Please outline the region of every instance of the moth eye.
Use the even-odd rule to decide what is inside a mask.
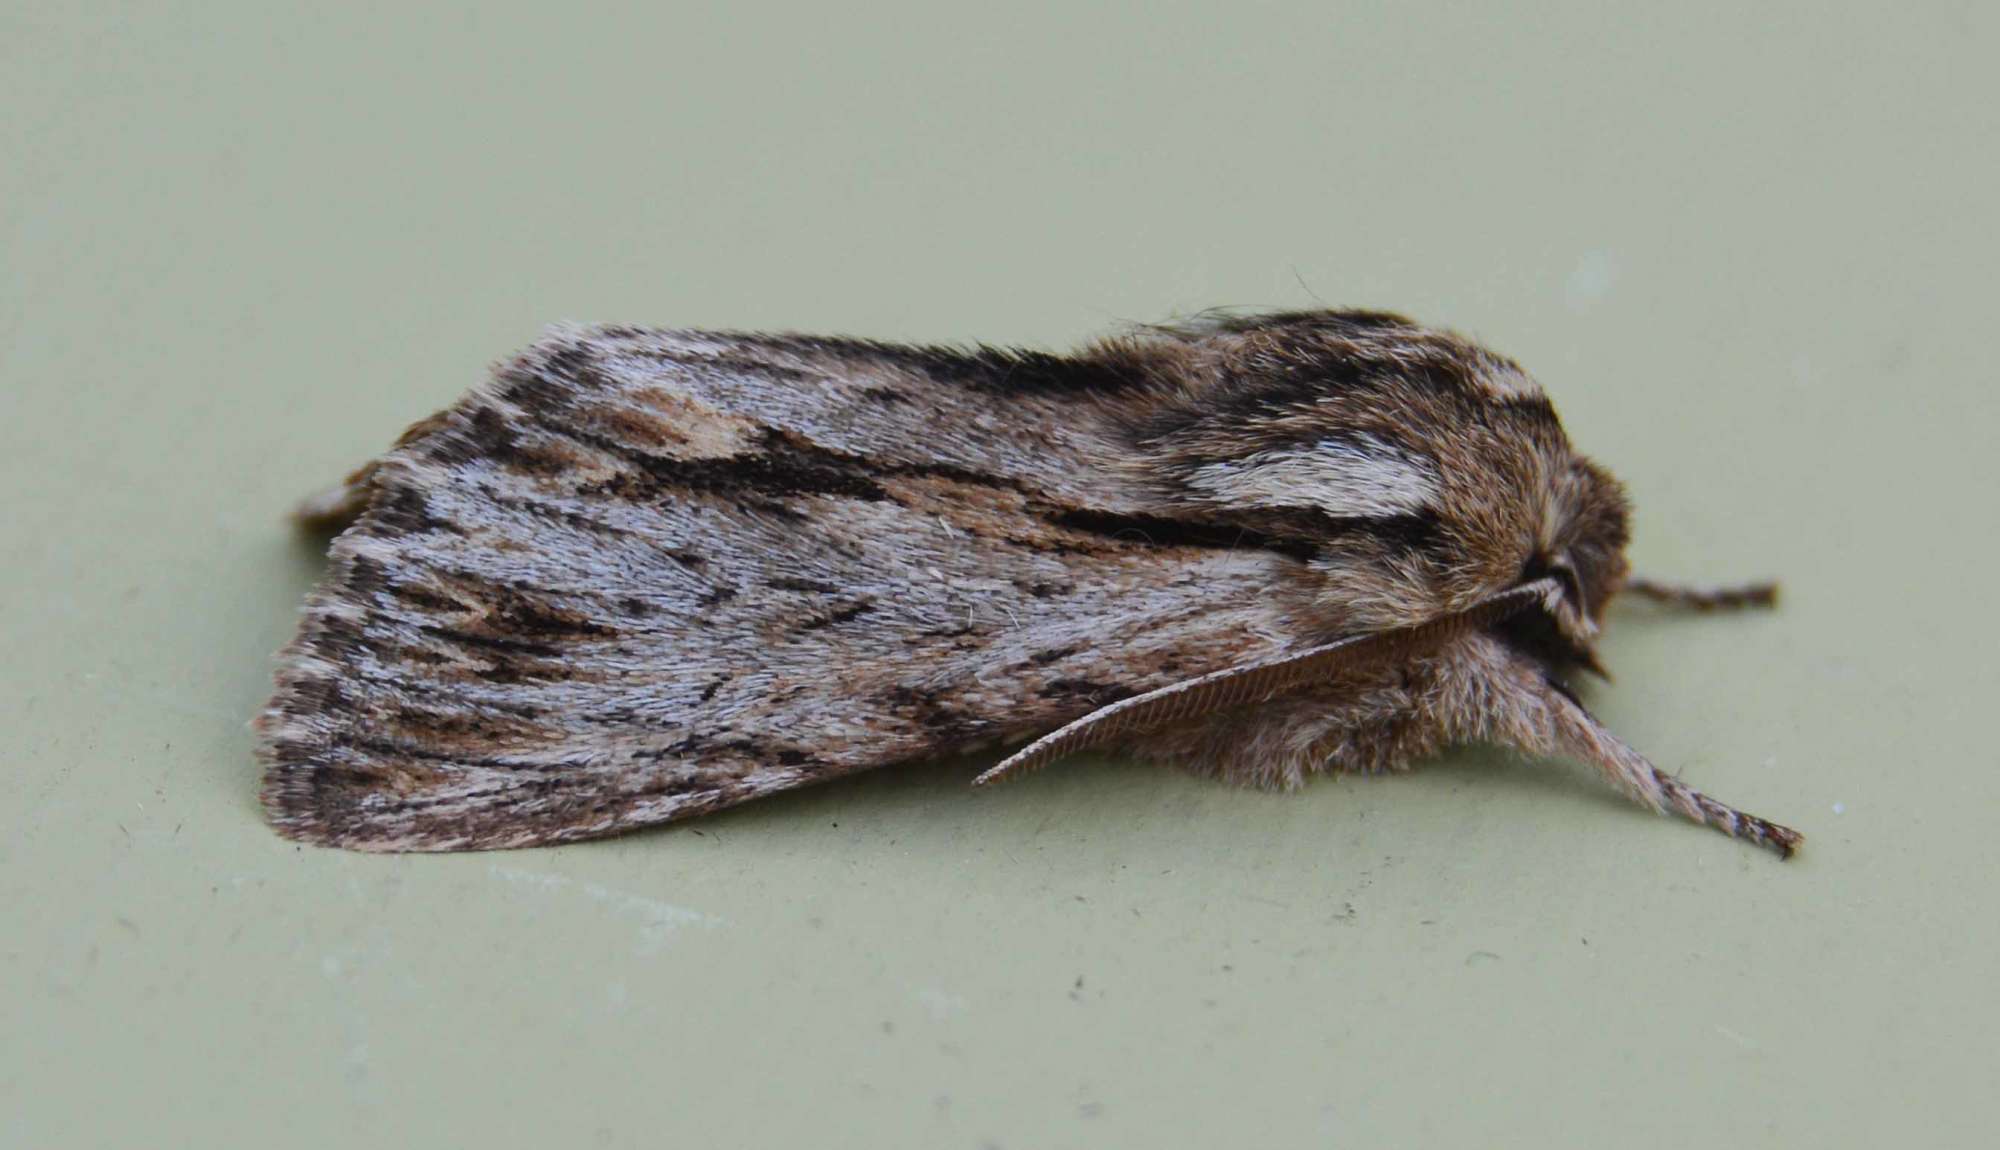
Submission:
[[[1552,577],[1558,580],[1562,587],[1564,596],[1580,613],[1587,610],[1586,596],[1581,578],[1569,553],[1565,552],[1552,558],[1538,553],[1530,558],[1523,568],[1520,578],[1520,583],[1530,583],[1539,579]]]
[[[1581,577],[1568,553],[1563,553],[1551,565],[1551,571],[1563,583],[1565,595],[1573,601],[1579,611],[1587,611],[1586,594]]]

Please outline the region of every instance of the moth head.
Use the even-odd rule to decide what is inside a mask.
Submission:
[[[1552,485],[1548,514],[1536,546],[1520,570],[1519,585],[1553,579],[1558,591],[1538,612],[1527,612],[1502,626],[1513,642],[1557,669],[1576,666],[1602,673],[1593,651],[1605,605],[1623,583],[1629,570],[1624,553],[1629,537],[1629,505],[1618,482],[1599,466],[1582,457],[1571,457],[1566,474]]]
[[[1295,609],[1333,634],[1410,626],[1462,610],[1510,586],[1548,576],[1561,588],[1540,614],[1547,620],[1537,647],[1555,661],[1591,666],[1590,648],[1604,604],[1625,578],[1626,499],[1610,474],[1574,454],[1549,398],[1516,363],[1462,337],[1385,313],[1329,311],[1214,317],[1110,350],[1171,383],[1164,401],[1154,392],[1128,430],[1137,449],[1132,460],[1172,512],[1233,528],[1237,538],[1299,555],[1310,571],[1309,600]]]

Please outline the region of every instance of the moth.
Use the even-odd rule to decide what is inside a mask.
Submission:
[[[363,850],[424,851],[520,847],[613,835],[880,766],[1025,742],[976,781],[1003,780],[1097,747],[1258,787],[1294,789],[1317,773],[1397,771],[1452,744],[1482,742],[1583,761],[1636,800],[1790,856],[1801,835],[1712,799],[1651,764],[1588,714],[1570,684],[1589,671],[1607,606],[1621,594],[1700,610],[1770,604],[1769,585],[1700,590],[1628,576],[1628,499],[1613,476],[1573,451],[1548,397],[1516,364],[1462,337],[1383,312],[1325,311],[1205,317],[1111,336],[1071,353],[614,326],[556,328],[452,407],[413,426],[382,456],[300,510],[304,523],[339,532],[257,727],[268,817],[285,836]]]

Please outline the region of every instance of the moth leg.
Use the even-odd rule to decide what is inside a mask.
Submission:
[[[337,534],[353,524],[368,507],[375,493],[378,463],[370,462],[352,472],[339,484],[317,493],[301,502],[292,512],[292,519],[301,529],[318,534]],[[444,426],[449,421],[450,411],[438,413],[412,425],[403,432],[394,446],[400,448]]]
[[[1506,745],[1532,757],[1566,757],[1589,764],[1639,803],[1662,813],[1673,812],[1789,858],[1804,839],[1800,832],[1733,808],[1696,790],[1658,768],[1598,722],[1569,691],[1552,681],[1537,663],[1514,652],[1493,635],[1472,637],[1449,652],[1433,686],[1415,700],[1417,711],[1441,727],[1450,743],[1479,741]]]
[[[1663,813],[1672,812],[1789,857],[1803,840],[1799,832],[1728,806],[1662,771],[1608,730],[1565,692],[1550,683],[1538,667],[1509,653],[1500,642],[1481,636],[1437,658],[1337,677],[1312,692],[1119,739],[1119,749],[1145,759],[1174,763],[1202,774],[1263,788],[1293,790],[1311,775],[1398,771],[1453,744],[1476,741],[1501,743],[1534,757],[1569,757],[1588,763],[1640,803]]]
[[[1143,760],[1171,764],[1198,774],[1260,789],[1292,791],[1301,788],[1312,775],[1399,772],[1448,744],[1441,724],[1417,708],[1418,697],[1393,670],[1383,675],[1343,677],[1312,693],[1176,725],[1120,741],[1119,750]]]
[[[1774,582],[1761,582],[1737,585],[1705,586],[1671,583],[1642,578],[1633,578],[1624,584],[1623,590],[1664,606],[1701,611],[1734,610],[1754,607],[1767,608],[1777,605],[1778,585]]]
[[[1570,757],[1593,766],[1639,802],[1663,813],[1670,811],[1743,840],[1772,849],[1785,858],[1790,858],[1804,838],[1798,831],[1736,809],[1706,795],[1661,770],[1603,726],[1573,698],[1536,675],[1537,682],[1524,682],[1525,676],[1514,676],[1512,686],[1531,696],[1504,707],[1485,735],[1534,754]]]
[[[301,502],[293,511],[291,518],[300,529],[317,534],[332,535],[345,530],[364,512],[372,496],[375,465],[371,463],[355,471],[339,484],[314,494]]]

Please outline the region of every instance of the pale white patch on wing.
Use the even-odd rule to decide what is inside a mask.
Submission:
[[[1543,395],[1543,390],[1533,378],[1511,365],[1497,365],[1490,368],[1481,378],[1486,389],[1493,398],[1503,401],[1534,398]]]
[[[1439,495],[1434,465],[1365,433],[1201,466],[1190,475],[1189,484],[1220,501],[1241,504],[1318,508],[1340,517],[1379,517],[1415,513],[1435,504]]]

